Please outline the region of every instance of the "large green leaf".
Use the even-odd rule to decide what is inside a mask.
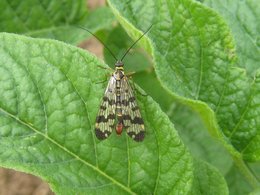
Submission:
[[[204,195],[213,194],[228,194],[228,190],[225,184],[226,183],[224,179],[218,171],[215,170],[217,169],[200,160],[196,160],[194,164],[195,170],[195,175],[196,179],[194,181],[193,187],[190,193],[191,195],[198,194],[206,194]]]
[[[173,102],[173,98],[164,90],[162,88],[153,73],[145,72],[140,72],[133,75],[133,79],[144,89],[146,93],[152,96],[160,105],[162,109],[169,117],[174,124],[184,143],[189,149],[192,155],[196,158],[202,159],[214,166],[224,175],[228,185],[230,194],[241,195],[251,192],[252,188],[236,167],[232,165],[232,159],[228,153],[224,148],[219,141],[213,138],[209,135],[205,126],[202,122],[197,113],[195,113],[187,107],[176,102]],[[201,161],[195,161],[195,171],[196,169],[196,165],[202,165],[197,168],[199,172],[196,177],[197,177],[196,184],[203,185],[209,185],[208,183],[211,177],[217,182],[215,183],[210,182],[217,188],[212,189],[213,191],[219,188],[216,186],[224,181],[220,179],[216,181],[218,173],[212,174],[204,174],[209,170],[214,170],[214,168],[210,166],[206,166],[205,162]],[[197,189],[207,194],[209,193],[208,189],[204,192],[206,188],[202,187],[194,187],[191,193],[197,193]],[[259,175],[257,170],[254,168],[255,175]],[[131,66],[131,65],[127,59],[125,64]],[[205,175],[208,175],[206,182],[202,180],[205,179]],[[222,194],[219,190],[217,194]],[[225,190],[225,187],[220,189]],[[139,64],[143,62],[140,60]]]
[[[249,184],[248,184],[243,176],[239,171],[235,165],[233,166],[232,166],[228,173],[227,172],[226,179],[229,187],[229,191],[231,195],[242,195],[249,194],[252,190]]]
[[[176,104],[173,110],[169,113],[169,117],[174,124],[180,135],[185,144],[190,150],[192,155],[196,157],[204,160],[218,168],[224,176],[229,171],[232,165],[232,159],[228,153],[218,140],[211,137],[208,133],[205,126],[202,122],[200,118],[198,117],[197,113],[192,112],[189,108],[183,105]]]
[[[118,137],[114,134],[106,141],[101,142],[96,139],[93,132],[95,118],[105,86],[95,83],[106,78],[106,72],[96,66],[103,64],[96,60],[93,56],[82,50],[56,41],[40,39],[33,39],[11,34],[1,33],[0,38],[0,79],[0,162],[1,166],[12,168],[38,175],[50,183],[52,189],[58,194],[119,193],[139,193],[143,194],[186,193],[190,191],[193,181],[192,158],[180,140],[172,124],[159,107],[150,97],[138,95],[138,102],[144,119],[147,132],[145,141],[137,144],[125,135]]]
[[[254,161],[260,161],[260,93],[259,76],[259,72],[252,81],[246,74],[244,70],[234,66],[237,58],[231,34],[229,29],[221,17],[209,9],[199,3],[188,0],[180,1],[170,1],[166,0],[156,1],[139,1],[135,0],[127,3],[127,4],[117,0],[108,0],[109,4],[118,19],[132,37],[135,39],[143,33],[136,28],[144,30],[151,24],[154,24],[153,28],[148,35],[149,39],[143,39],[142,42],[151,53],[155,60],[155,70],[158,77],[163,86],[177,99],[198,112],[204,121],[210,133],[220,139],[225,146],[232,155],[238,165],[254,187],[258,187],[259,183],[246,167],[243,160]]]
[[[255,70],[259,68],[260,56],[259,28],[260,24],[260,5],[258,0],[244,0],[240,1],[224,0],[204,0],[202,1],[205,5],[209,6],[220,13],[224,18],[227,22],[231,29],[237,46],[237,52],[239,56],[237,64],[242,67],[245,67],[248,72],[254,74]]]
[[[90,36],[88,32],[78,28],[75,26],[82,26],[87,28],[93,32],[93,33],[99,30],[110,27],[114,19],[113,15],[108,7],[102,7],[90,12],[87,11],[86,0],[72,1],[74,0],[66,0],[62,1],[58,0],[48,1],[49,0],[39,1],[30,0],[20,1],[13,1],[7,0],[5,1],[0,1],[0,25],[1,31],[23,34],[34,37],[43,37],[61,40],[68,43],[77,44],[81,41]]]

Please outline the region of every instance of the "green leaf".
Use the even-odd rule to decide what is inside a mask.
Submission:
[[[202,121],[197,114],[188,107],[173,101],[172,96],[163,89],[158,81],[155,76],[154,72],[150,73],[146,72],[141,72],[133,75],[134,81],[145,90],[145,92],[151,96],[157,102],[158,102],[161,108],[168,116],[175,126],[178,132],[184,143],[189,149],[192,155],[196,158],[202,159],[218,168],[222,173],[224,175],[229,171],[232,165],[232,159],[228,153],[218,140],[214,139],[209,135],[205,126]]]
[[[228,189],[226,185],[226,183],[224,179],[216,169],[208,164],[200,160],[196,160],[194,164],[195,168],[195,174],[196,178],[194,181],[193,187],[190,193],[191,195],[196,194],[206,194],[204,195],[211,194],[228,194]]]
[[[192,112],[186,107],[182,105],[177,104],[172,111],[169,116],[171,120],[174,124],[186,146],[188,147],[192,155],[196,157],[204,160],[218,168],[225,177],[228,185],[230,194],[238,195],[242,195],[247,194],[253,190],[252,188],[243,176],[239,171],[236,166],[232,164],[232,160],[228,154],[220,144],[219,142],[208,135],[204,126],[201,121],[196,114]],[[255,175],[259,175],[260,165],[256,166],[259,170],[254,169]]]
[[[239,183],[242,179],[245,184],[241,186],[246,186],[248,190],[252,190],[244,180],[244,178],[238,178],[241,180],[236,180],[230,176],[230,170],[232,166],[232,160],[230,156],[218,140],[213,139],[207,132],[205,125],[202,122],[197,113],[195,113],[187,107],[176,102],[172,102],[173,100],[169,93],[162,89],[159,83],[156,79],[154,73],[147,73],[141,72],[134,75],[134,80],[145,90],[147,94],[151,95],[160,105],[163,111],[168,115],[170,119],[175,125],[176,129],[180,135],[185,144],[189,149],[191,153],[195,158],[195,171],[195,173],[197,169],[196,179],[194,182],[193,187],[191,192],[194,194],[201,194],[197,192],[200,191],[202,193],[209,194],[208,187],[204,188],[204,184],[209,186],[213,186],[217,187],[211,190],[213,191],[215,190],[220,191],[222,190],[227,191],[226,185],[221,186],[224,182],[223,178],[216,169],[204,162],[206,161],[215,167],[224,175],[228,174],[227,182],[229,182],[229,186],[232,190],[239,189]],[[231,172],[238,176],[239,173],[235,172]],[[237,185],[232,185],[235,181]],[[200,160],[196,160],[199,158],[205,161]],[[201,167],[197,165],[202,164]],[[212,178],[214,182],[211,181]],[[204,175],[202,174],[207,173]]]
[[[99,31],[110,27],[114,21],[114,17],[111,11],[108,7],[100,7],[93,11],[92,11],[85,17],[84,18],[69,24],[63,24],[55,26],[51,26],[47,28],[42,28],[37,30],[24,33],[25,35],[35,37],[43,37],[55,39],[63,41],[67,43],[68,43],[76,45],[87,38],[91,37],[92,35],[86,31],[82,29],[81,29],[77,27],[82,27],[86,28],[92,32],[93,33],[97,32]]]
[[[85,0],[75,1],[70,0],[58,1],[59,0],[51,1],[41,1],[41,3],[32,0],[20,1],[12,1],[8,0],[0,2],[0,25],[1,31],[8,32],[12,32],[34,37],[42,37],[55,39],[74,44],[78,44],[87,37],[91,37],[89,33],[75,26],[82,26],[87,28],[94,33],[102,29],[110,27],[114,19],[113,15],[108,7],[102,7],[88,13]]]
[[[142,113],[147,131],[145,141],[137,144],[125,135],[118,137],[114,134],[106,141],[100,142],[94,137],[94,127],[95,119],[104,90],[106,84],[94,84],[106,77],[107,72],[97,66],[104,65],[86,51],[53,40],[35,39],[1,32],[0,37],[0,90],[0,165],[6,167],[28,172],[41,177],[46,180],[56,194],[93,194],[98,193],[107,194],[112,192],[116,194],[167,194],[188,193],[192,187],[193,179],[193,162],[189,153],[182,143],[167,116],[161,111],[159,107],[150,97],[137,94],[138,103]]]
[[[235,51],[232,36],[229,29],[223,19],[214,12],[199,3],[188,0],[180,1],[170,1],[166,0],[158,1],[139,1],[135,0],[125,4],[117,0],[108,0],[109,4],[122,26],[126,29],[130,36],[135,39],[143,33],[136,28],[142,29],[146,29],[150,24],[154,24],[153,28],[148,35],[142,42],[151,53],[155,60],[155,70],[159,80],[162,84],[175,98],[198,112],[205,123],[210,133],[219,139],[225,146],[233,157],[237,164],[255,188],[260,185],[252,173],[246,167],[243,160],[252,161],[260,161],[260,96],[259,73],[257,73],[254,80],[247,76],[244,70],[234,66],[237,57]]]
[[[163,111],[164,111],[169,117],[173,106],[176,105],[172,102],[173,100],[173,98],[166,92],[158,81],[154,72],[155,71],[141,71],[143,72],[139,72],[133,75],[133,80],[140,86],[144,89],[146,93],[154,99],[160,106]],[[127,65],[131,66],[132,65],[127,62],[126,65],[127,67]],[[139,64],[143,62],[141,61],[140,61]]]
[[[172,111],[169,113],[169,117],[174,124],[186,146],[188,147],[192,155],[197,158],[202,159],[219,169],[224,176],[230,169],[232,165],[232,159],[228,153],[218,140],[214,139],[209,135],[205,126],[199,117],[197,113],[192,112],[189,108],[183,105],[176,104]]]
[[[173,98],[164,90],[163,90],[155,76],[154,73],[140,72],[134,75],[134,81],[138,83],[144,89],[146,93],[153,97],[153,99],[157,101],[164,112],[168,115],[170,119],[175,125],[176,129],[180,135],[184,143],[189,149],[192,155],[196,159],[200,158],[209,163],[215,167],[224,175],[227,181],[230,192],[230,194],[245,194],[249,193],[252,189],[248,183],[238,171],[240,171],[232,164],[232,160],[228,152],[224,148],[219,141],[213,138],[209,135],[205,126],[202,122],[197,113],[195,113],[187,107],[176,102],[172,102]],[[208,184],[209,180],[203,181],[208,176],[199,173],[197,179],[194,183],[192,192],[196,195],[196,190],[204,191],[205,189],[196,184],[204,183]],[[214,168],[211,166],[202,168],[208,164],[200,160],[202,164],[200,172],[204,173],[205,169],[214,171]],[[224,183],[222,177],[215,177],[214,180],[218,184]],[[253,170],[255,171],[255,175],[259,175],[257,170]],[[213,172],[212,175],[218,175],[218,173]],[[227,189],[223,185],[221,189]],[[199,171],[199,166],[197,168]],[[215,184],[211,184],[210,186]]]
[[[259,67],[260,55],[260,41],[259,36],[260,14],[260,6],[259,1],[255,0],[232,1],[224,0],[202,0],[203,4],[207,5],[215,10],[223,16],[226,21],[231,29],[233,35],[236,43],[237,48],[236,49],[239,56],[237,64],[241,67],[245,67],[247,71],[253,75]]]
[[[226,178],[229,188],[230,194],[233,195],[242,195],[249,194],[252,190],[249,184],[248,184],[243,176],[243,175],[240,174],[239,171],[235,165],[233,166],[232,166],[228,173],[227,172]]]

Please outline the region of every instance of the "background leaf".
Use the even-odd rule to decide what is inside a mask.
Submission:
[[[252,173],[247,169],[242,159],[250,161],[259,161],[260,157],[259,152],[259,127],[260,123],[259,110],[259,74],[253,80],[245,74],[245,71],[234,66],[236,62],[236,55],[232,37],[230,32],[224,21],[217,14],[198,3],[187,0],[181,2],[177,1],[132,1],[126,5],[116,0],[109,0],[109,4],[115,14],[120,22],[131,36],[135,39],[142,33],[133,26],[143,29],[153,23],[154,25],[153,30],[148,34],[149,38],[142,41],[151,52],[155,59],[155,70],[159,80],[166,89],[177,99],[198,112],[204,121],[211,134],[219,138],[234,158],[239,167],[249,180],[252,186],[257,187],[259,183]]]
[[[215,168],[202,161],[198,160],[196,160],[194,165],[195,167],[195,174],[197,178],[197,179],[193,180],[195,181],[193,185],[192,192],[191,190],[190,194],[228,194],[228,189],[226,185],[225,186],[225,181],[220,174]]]
[[[228,24],[231,29],[233,35],[237,46],[236,50],[239,56],[238,60],[237,65],[244,68],[254,77],[255,71],[259,68],[260,54],[259,42],[260,12],[259,13],[260,6],[259,1],[255,0],[250,0],[234,1],[226,0],[222,1],[218,0],[203,0],[202,3],[212,8],[222,15]]]
[[[81,29],[77,28],[77,26],[81,26],[87,28],[94,33],[100,30],[110,27],[114,21],[114,17],[109,8],[105,7],[102,7],[92,11],[87,11],[87,6],[85,0],[76,1],[68,0],[61,1],[57,0],[49,1],[36,1],[32,0],[20,1],[8,1],[0,1],[0,25],[1,31],[8,32],[12,32],[34,37],[42,37],[55,39],[76,45],[91,35],[89,33]]]
[[[235,165],[234,166],[233,165],[227,174],[226,177],[227,182],[230,187],[229,188],[230,194],[236,194],[240,195],[249,194],[252,190],[251,186],[250,186],[241,173],[239,173],[239,171]]]
[[[170,119],[175,125],[184,143],[189,149],[193,157],[195,157],[195,164],[202,164],[202,166],[198,166],[197,169],[204,173],[205,169],[209,170],[210,175],[215,175],[214,179],[219,185],[224,181],[220,178],[216,180],[218,173],[213,172],[212,174],[210,171],[215,169],[210,166],[206,167],[205,161],[213,165],[224,175],[229,187],[229,194],[236,194],[236,195],[249,193],[253,190],[246,180],[233,163],[231,158],[220,142],[209,135],[205,126],[197,114],[187,107],[177,102],[173,102],[173,98],[161,87],[154,74],[155,73],[141,72],[134,75],[134,80],[150,95],[157,101],[164,112],[168,115]],[[210,177],[206,177],[202,174],[198,174],[197,179],[191,192],[197,194],[199,190],[206,194],[208,194],[207,188],[199,187],[199,184],[204,184],[209,186],[208,181],[210,184]],[[248,164],[254,171],[256,176],[259,175],[258,172],[259,165]],[[203,159],[204,161],[197,163],[196,159]],[[221,190],[226,190],[225,186],[222,186]],[[212,183],[209,185],[216,185]],[[204,192],[205,188],[207,192]],[[214,188],[219,190],[218,188]]]
[[[194,156],[199,159],[202,159],[218,168],[223,175],[227,174],[232,166],[232,159],[228,153],[218,140],[214,139],[209,135],[205,126],[199,117],[197,113],[192,112],[189,108],[185,106],[180,104],[176,104],[173,109],[169,116],[171,120],[175,125],[178,130],[181,137],[185,144],[190,150],[193,155]]]

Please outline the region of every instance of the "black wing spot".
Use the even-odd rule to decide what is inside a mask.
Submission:
[[[107,137],[112,133],[106,130],[103,132],[98,128],[95,128],[95,132],[96,136],[99,140],[103,140],[107,138]]]
[[[144,124],[143,119],[139,117],[136,117],[132,120],[130,121],[134,124],[141,124],[139,125]]]
[[[128,135],[134,140],[138,142],[144,141],[143,140],[145,136],[145,132],[144,131],[140,131],[137,135],[135,132],[128,132]]]
[[[139,110],[139,108],[140,107],[136,106],[132,108],[132,112],[133,111]]]
[[[100,108],[102,110],[106,110],[108,108],[105,106],[101,105]]]
[[[130,115],[123,115],[123,120],[130,120],[132,124],[140,124],[140,125],[144,124],[143,119],[141,117],[137,117],[137,116],[133,118],[135,119],[132,119]]]
[[[129,98],[129,102],[134,102],[136,100],[134,96]]]
[[[103,101],[108,101],[110,99],[108,97],[104,96],[103,99]]]
[[[104,102],[108,102],[109,105],[115,105],[116,101],[115,103],[115,100],[111,99],[111,101],[108,97],[104,96],[103,99]]]

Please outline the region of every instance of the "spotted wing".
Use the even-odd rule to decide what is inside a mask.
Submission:
[[[116,117],[115,113],[116,105],[116,81],[114,77],[112,76],[109,81],[106,89],[104,95],[103,100],[100,107],[96,120],[95,128],[95,132],[96,136],[99,140],[103,140],[107,138],[112,132],[114,128],[115,119]]]
[[[135,98],[132,88],[129,83],[127,77],[124,77],[121,81],[121,96],[122,94],[121,101],[122,111],[124,128],[126,129],[128,135],[134,140],[138,142],[142,141],[144,138],[145,134],[144,123],[140,113],[140,111]]]

